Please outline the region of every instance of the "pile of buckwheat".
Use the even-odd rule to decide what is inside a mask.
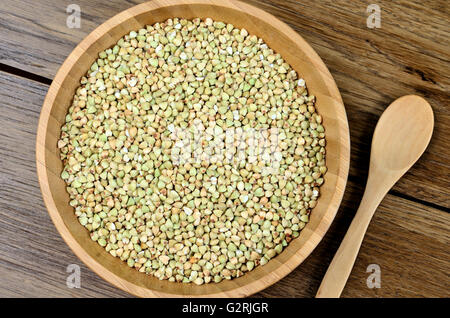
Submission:
[[[90,232],[90,237],[112,255],[126,262],[129,266],[164,280],[200,284],[238,277],[275,257],[308,223],[310,210],[315,207],[325,172],[325,135],[321,117],[314,108],[315,97],[308,94],[305,83],[288,64],[259,38],[231,25],[209,19],[188,20],[175,18],[130,33],[119,40],[115,46],[100,53],[77,89],[58,143],[64,167],[61,176],[64,180],[79,222]]]

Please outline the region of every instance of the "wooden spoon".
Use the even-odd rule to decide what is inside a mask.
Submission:
[[[378,122],[373,136],[368,179],[363,197],[358,210],[340,246],[331,263],[319,288],[316,297],[321,298],[336,298],[340,296],[352,269],[365,234],[373,214],[383,198],[390,189],[400,178],[418,159],[422,155],[430,141],[434,125],[434,121],[432,109],[426,100],[418,96],[408,95],[397,99],[385,110]]]

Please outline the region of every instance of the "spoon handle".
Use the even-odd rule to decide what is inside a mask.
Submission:
[[[377,187],[377,183],[369,177],[365,192],[357,212],[344,238],[327,271],[316,295],[317,298],[339,298],[351,272],[365,234],[369,224],[376,209],[388,190]]]

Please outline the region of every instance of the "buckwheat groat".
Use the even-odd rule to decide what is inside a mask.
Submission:
[[[115,46],[100,53],[77,89],[58,143],[64,165],[61,177],[65,180],[78,221],[90,232],[90,236],[108,252],[140,271],[172,281],[200,284],[238,277],[275,257],[303,228],[308,221],[311,209],[315,207],[325,172],[325,136],[321,116],[316,113],[314,96],[308,94],[305,83],[282,57],[269,48],[262,40],[242,29],[209,19],[201,20],[172,19],[130,33],[119,40]]]

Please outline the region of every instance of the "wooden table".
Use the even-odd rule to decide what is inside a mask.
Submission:
[[[381,28],[368,29],[366,7],[371,2],[338,0],[320,1],[264,0],[249,2],[275,15],[291,26],[309,42],[328,66],[340,89],[347,110],[352,142],[350,176],[342,205],[330,230],[318,247],[303,264],[279,282],[254,296],[261,297],[313,297],[322,278],[357,208],[366,181],[371,137],[378,118],[390,102],[402,95],[417,94],[425,97],[432,105],[435,116],[435,130],[430,146],[418,163],[397,183],[382,202],[369,228],[351,276],[343,293],[343,297],[450,297],[450,234],[450,132],[450,109],[448,105],[450,89],[449,20],[449,2],[444,0],[421,1],[417,0],[391,1],[375,1],[381,7]],[[58,68],[77,43],[97,26],[120,11],[144,1],[134,0],[75,0],[81,8],[81,28],[69,29],[66,24],[66,7],[75,1],[52,0],[44,1],[22,0],[3,0],[0,9],[0,297],[126,297],[130,296],[105,282],[81,263],[65,244],[53,226],[42,200],[36,174],[35,157],[35,137],[39,113],[48,87]],[[68,264],[78,264],[81,268],[81,289],[69,289],[66,285]],[[369,289],[366,284],[369,264],[378,264],[381,269],[381,288]]]

